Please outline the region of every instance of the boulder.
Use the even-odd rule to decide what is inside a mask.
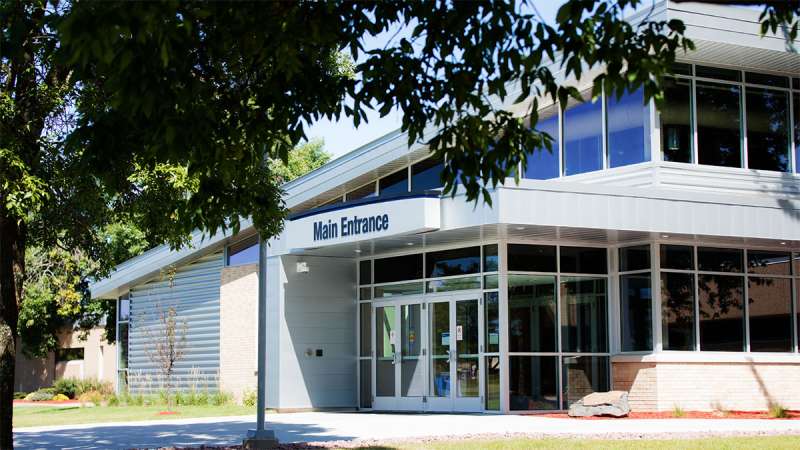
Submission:
[[[599,392],[590,394],[569,406],[568,415],[572,417],[601,416],[606,416],[623,417],[628,415],[630,411],[628,400],[628,393],[624,391],[612,391],[608,392]]]

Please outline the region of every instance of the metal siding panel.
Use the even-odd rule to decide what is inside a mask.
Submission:
[[[160,390],[159,373],[157,366],[147,354],[147,348],[151,346],[148,332],[156,334],[159,329],[159,307],[175,306],[179,320],[187,323],[185,356],[176,364],[173,383],[179,390],[197,389],[218,390],[219,366],[220,292],[221,272],[223,261],[222,253],[218,252],[204,257],[176,269],[173,279],[173,288],[165,275],[134,287],[130,290],[131,310],[131,328],[129,342],[129,385],[132,392],[151,392]]]

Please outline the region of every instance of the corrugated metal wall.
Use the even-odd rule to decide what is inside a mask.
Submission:
[[[184,355],[176,364],[172,384],[179,389],[216,390],[218,386],[219,370],[220,291],[221,271],[223,264],[222,253],[218,252],[175,269],[170,287],[170,277],[167,271],[155,279],[130,289],[131,309],[131,327],[129,345],[129,370],[128,381],[131,392],[156,392],[163,389],[161,371],[151,357],[154,342],[164,340],[159,311],[167,311],[171,306],[176,309],[178,325],[177,329],[181,331],[184,320],[186,325]]]

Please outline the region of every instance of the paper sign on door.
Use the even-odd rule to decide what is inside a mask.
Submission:
[[[389,334],[389,343],[393,345],[397,344],[396,343],[396,332],[393,330],[391,330]]]
[[[456,340],[459,341],[463,340],[463,329],[461,325],[458,325],[456,328]]]
[[[441,345],[444,346],[449,346],[450,344],[450,333],[448,332],[445,332],[441,333]]]

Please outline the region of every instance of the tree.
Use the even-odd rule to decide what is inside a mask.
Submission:
[[[173,305],[166,308],[158,307],[158,324],[155,330],[148,329],[147,334],[148,343],[147,352],[148,357],[158,368],[167,399],[168,411],[173,411],[172,394],[173,385],[172,381],[176,364],[184,357],[186,345],[186,336],[188,327],[186,321],[178,322],[177,311]]]
[[[279,160],[273,161],[271,170],[282,182],[287,182],[306,174],[322,166],[331,160],[331,154],[324,150],[324,141],[317,139],[296,146],[289,154],[286,164]]]
[[[681,21],[646,21],[634,26],[623,20],[623,10],[641,4],[639,0],[569,0],[560,8],[555,25],[543,24],[530,3],[495,1],[455,2],[284,2],[271,5],[169,0],[162,2],[0,1],[0,327],[0,448],[12,447],[11,408],[18,312],[22,301],[26,247],[80,249],[108,271],[108,250],[100,235],[111,222],[135,224],[151,242],[181,246],[196,227],[212,233],[228,228],[238,232],[240,217],[250,216],[261,233],[271,237],[280,231],[286,212],[281,199],[280,179],[270,161],[287,161],[291,149],[304,139],[304,126],[320,118],[349,117],[356,126],[366,118],[365,109],[373,107],[384,113],[399,107],[410,143],[424,141],[445,161],[446,190],[453,193],[457,181],[463,183],[469,198],[476,199],[507,176],[518,161],[525,165],[526,150],[550,139],[536,130],[536,101],[530,102],[530,124],[494,105],[510,96],[509,86],[519,86],[519,100],[546,95],[563,102],[578,95],[574,88],[558,84],[547,63],[558,55],[568,75],[580,77],[590,65],[608,68],[594,80],[594,91],[616,94],[643,86],[647,98],[660,98],[661,79],[679,50],[691,48]],[[763,17],[765,30],[783,24],[796,36],[798,2],[770,3]],[[364,38],[406,26],[411,34],[377,49],[364,49]],[[344,62],[365,56],[355,68]],[[438,131],[429,137],[424,132],[431,124]]]

